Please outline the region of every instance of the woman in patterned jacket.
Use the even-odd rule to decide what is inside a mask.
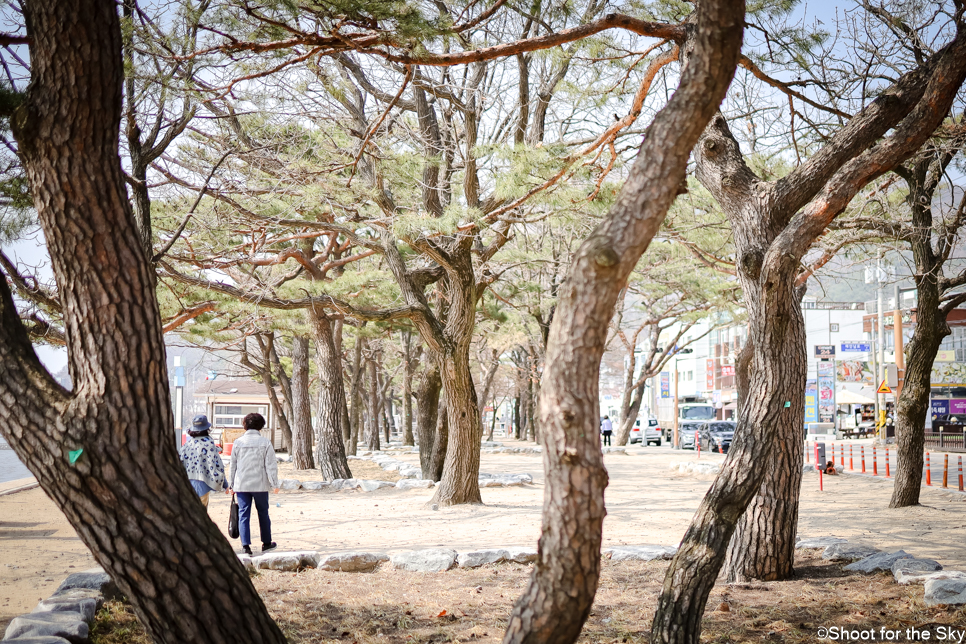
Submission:
[[[209,434],[211,425],[205,415],[199,415],[194,418],[191,428],[187,432],[191,438],[181,447],[179,455],[192,486],[198,495],[203,505],[207,508],[210,492],[224,490],[228,488],[223,462],[220,455],[221,451]]]

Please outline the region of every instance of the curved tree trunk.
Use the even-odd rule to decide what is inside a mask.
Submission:
[[[295,469],[314,469],[315,465],[312,452],[312,436],[313,432],[310,395],[309,388],[309,339],[305,336],[295,336],[293,340],[292,361],[292,375],[291,384],[293,392],[293,441],[292,458]]]
[[[284,644],[285,638],[269,616],[240,562],[187,483],[175,446],[160,317],[154,290],[154,279],[128,203],[118,150],[122,79],[121,34],[116,2],[104,0],[48,1],[24,5],[30,43],[31,81],[25,101],[11,121],[44,233],[64,309],[72,393],[63,389],[51,378],[37,358],[19,319],[6,279],[0,279],[0,431],[132,604],[150,637],[158,643],[231,644],[239,641]]]
[[[472,377],[469,354],[469,342],[465,341],[459,350],[443,353],[440,368],[445,398],[447,435],[446,456],[443,474],[437,486],[432,502],[443,506],[467,503],[482,503],[478,481],[482,435],[482,428],[474,383]]]
[[[630,393],[629,400],[624,401],[623,415],[621,421],[615,440],[616,446],[626,446],[629,438],[629,435],[639,414],[647,381],[642,379],[641,384]],[[646,425],[642,424],[642,440],[645,440],[643,433],[646,429]]]
[[[685,177],[686,165],[692,148],[726,92],[738,60],[745,6],[741,1],[707,2],[697,4],[697,25],[688,26],[696,49],[682,72],[680,86],[652,122],[630,174],[610,212],[578,250],[560,293],[548,341],[539,408],[546,482],[539,555],[533,576],[511,615],[503,643],[569,643],[576,640],[591,608],[599,576],[601,535],[607,477],[597,435],[599,407],[599,370],[608,328],[620,290],[663,221]]]
[[[342,372],[341,355],[336,351],[331,322],[324,312],[312,310],[311,314],[317,355],[317,362],[320,379],[319,406],[318,413],[319,419],[316,437],[316,462],[323,476],[328,480],[352,478],[346,457],[343,439],[342,423],[345,400]]]
[[[449,439],[447,406],[445,398],[441,398],[439,401],[432,444],[432,449],[429,460],[429,474],[428,478],[438,483],[442,480]]]
[[[422,479],[439,480],[434,473],[433,458],[437,420],[439,414],[440,394],[442,383],[437,367],[431,361],[423,371],[422,377],[415,393],[418,412],[417,417],[417,433],[419,440],[419,453]]]

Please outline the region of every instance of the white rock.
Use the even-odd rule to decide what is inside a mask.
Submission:
[[[56,596],[40,601],[37,606],[33,609],[32,613],[49,612],[73,612],[81,614],[85,622],[92,625],[99,605],[98,599],[89,596],[73,597],[66,595]]]
[[[602,555],[610,557],[611,561],[649,561],[657,559],[671,559],[678,549],[673,546],[616,546],[602,550]]]
[[[910,559],[914,557],[901,550],[890,553],[882,552],[874,554],[848,565],[844,567],[844,570],[869,573],[886,570],[891,571],[893,566],[897,560],[904,559]]]
[[[929,559],[908,558],[896,560],[891,567],[891,570],[897,583],[901,585],[909,585],[903,584],[903,580],[907,579],[910,575],[920,576],[942,570],[943,568],[937,561]]]
[[[966,572],[951,570],[941,570],[943,571],[915,573],[913,572],[906,573],[900,571],[896,576],[897,583],[901,585],[912,585],[923,584],[930,580],[961,580],[966,581]]]
[[[819,470],[817,468],[814,464],[808,463],[807,463],[803,465],[803,473],[815,473]]]
[[[326,554],[319,553],[318,569],[327,571],[348,572],[371,572],[382,562],[390,560],[388,556],[383,553],[357,552],[340,552],[336,553]]]
[[[535,548],[519,547],[510,547],[506,549],[507,553],[507,560],[517,563],[524,564],[534,563],[538,557],[538,552]]]
[[[848,543],[847,539],[831,536],[824,536],[826,537],[805,538],[799,539],[796,544],[796,549],[824,549],[832,545],[842,543]]]
[[[359,456],[348,455],[350,456],[346,456],[347,461],[348,460],[368,460],[364,458]]]
[[[502,487],[503,483],[499,480],[495,479],[479,479],[478,481],[479,487],[483,488],[492,487]]]
[[[458,554],[455,550],[447,549],[427,549],[425,550],[404,552],[392,556],[392,563],[395,568],[418,572],[443,572],[456,566]]]
[[[321,481],[303,481],[301,485],[303,489],[313,491],[318,491],[323,489],[329,487],[329,482]]]
[[[930,579],[924,583],[924,599],[927,606],[946,605],[959,605],[966,604],[966,580],[960,579]]]
[[[370,492],[387,487],[395,487],[395,483],[393,482],[378,480],[362,480],[360,483],[360,488],[366,492]]]
[[[602,447],[602,454],[620,454],[627,455],[626,449],[621,447]]]
[[[280,482],[280,489],[285,490],[296,490],[300,489],[301,485],[301,481],[293,479],[282,479]]]
[[[271,552],[267,554],[257,556],[252,558],[253,565],[258,569],[264,569],[286,571],[299,571],[308,568],[316,568],[318,563],[319,553],[314,551],[297,551],[295,552]]]
[[[353,478],[348,479],[337,479],[332,481],[331,485],[332,489],[337,490],[341,489],[342,490],[355,489],[360,487],[360,480]],[[336,486],[337,482],[339,484],[337,488]]]
[[[843,543],[829,545],[822,554],[822,560],[833,561],[853,561],[862,559],[878,552],[877,548],[855,544]]]
[[[476,568],[486,564],[495,563],[506,560],[510,553],[504,549],[489,549],[487,550],[481,550],[464,553],[459,554],[457,559],[459,567],[464,568]]]
[[[243,553],[237,555],[240,562],[245,568],[250,573],[255,571],[256,567],[253,561],[252,556]]]
[[[433,488],[435,485],[434,481],[421,479],[401,479],[395,483],[395,487],[402,490],[419,489],[424,489]]]

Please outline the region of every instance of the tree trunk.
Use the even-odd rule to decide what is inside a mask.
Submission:
[[[415,445],[415,438],[413,434],[412,379],[413,381],[413,361],[411,341],[412,335],[408,330],[403,332],[404,346],[404,352],[403,356],[404,364],[403,391],[403,445],[407,446],[411,446]]]
[[[610,320],[621,289],[665,217],[684,178],[690,152],[727,89],[737,63],[744,19],[744,2],[705,2],[697,4],[697,24],[687,24],[694,52],[682,71],[679,87],[653,121],[619,195],[604,220],[580,246],[560,291],[546,352],[539,410],[546,481],[542,528],[535,571],[510,617],[503,644],[542,643],[568,644],[576,640],[593,603],[599,576],[604,499],[607,476],[598,439],[599,413],[599,372]],[[700,620],[704,610],[698,609],[693,619]],[[689,619],[687,610],[677,618]]]
[[[394,410],[393,397],[394,391],[391,387],[384,398],[385,402],[385,409],[387,421],[388,433],[387,442],[390,442],[392,434],[399,433],[395,425]]]
[[[343,382],[341,354],[337,352],[333,336],[331,321],[322,309],[310,311],[317,354],[317,366],[320,379],[318,422],[316,437],[316,463],[326,480],[343,479],[351,478],[343,441],[342,419],[345,400]]]
[[[30,88],[11,121],[48,248],[64,311],[72,392],[61,389],[39,362],[18,316],[6,279],[0,282],[0,431],[135,609],[149,636],[157,643],[228,644],[240,641],[281,644],[286,640],[268,614],[243,567],[188,485],[175,445],[160,317],[154,289],[154,278],[131,213],[118,154],[122,80],[121,33],[116,3],[105,0],[50,1],[24,4],[31,68]]]
[[[309,339],[305,336],[295,336],[293,340],[292,361],[293,419],[293,440],[292,461],[296,470],[314,469],[315,465],[312,452],[312,418],[309,385]]]
[[[419,453],[422,478],[435,481],[439,478],[434,474],[433,459],[437,421],[439,415],[440,394],[442,383],[438,369],[431,361],[423,371],[423,375],[415,394],[418,412],[417,417],[417,432],[419,440]]]
[[[375,451],[380,450],[379,422],[380,413],[378,377],[377,372],[377,365],[374,357],[367,360],[367,364],[369,375],[368,390],[368,405],[366,411],[366,446],[368,450]]]
[[[340,369],[339,377],[343,379],[343,394],[341,398],[341,421],[343,441],[343,445],[349,442],[351,435],[351,427],[350,416],[348,406],[348,398],[345,394],[345,385],[342,368],[343,360],[343,331],[344,325],[342,319],[336,319],[333,324],[333,334],[335,346],[335,350],[338,357]]]
[[[434,433],[433,446],[432,452],[430,458],[430,478],[434,481],[438,483],[442,480],[444,469],[449,437],[447,405],[445,398],[441,398],[439,404]]]
[[[352,402],[350,418],[350,438],[347,451],[349,455],[355,456],[357,452],[357,446],[360,437],[359,435],[360,421],[362,417],[361,410],[361,386],[363,365],[362,362],[362,352],[365,341],[364,337],[357,337],[353,355],[353,359],[351,393]]]
[[[647,380],[642,379],[638,387],[633,389],[629,396],[625,395],[622,404],[622,419],[616,437],[615,442],[617,446],[626,446],[629,438],[629,434],[635,423],[639,415]],[[648,426],[642,421],[642,442],[646,440],[645,430]]]
[[[521,430],[521,415],[520,411],[521,405],[521,399],[518,389],[518,394],[515,398],[514,396],[512,421],[514,429],[514,436],[516,440],[522,440],[523,438]]]
[[[282,416],[286,421],[281,425],[283,436],[283,449],[287,449],[291,453],[293,442],[293,436],[290,420],[291,412],[294,407],[292,395],[291,382],[280,361],[275,345],[275,332],[271,332],[268,343],[268,353],[271,361],[272,371],[278,381],[283,393],[282,408]]]

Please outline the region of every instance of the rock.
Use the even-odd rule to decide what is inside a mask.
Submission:
[[[100,568],[96,568],[90,570],[69,575],[61,584],[58,588],[55,594],[59,594],[66,590],[77,589],[85,589],[97,591],[108,600],[116,599],[120,599],[121,595],[114,583],[104,570]]]
[[[686,474],[715,474],[719,472],[721,468],[720,463],[709,462],[689,462],[670,464],[669,469]]]
[[[360,487],[360,481],[354,478],[344,479],[346,480],[338,479],[334,480],[331,484],[331,488],[334,490],[344,490],[355,489]]]
[[[523,564],[527,564],[535,562],[538,557],[538,552],[535,548],[519,547],[511,547],[506,549],[507,553],[507,561]]]
[[[71,644],[69,641],[61,637],[53,636],[43,636],[39,637],[28,637],[18,638],[15,640],[9,640],[5,639],[1,641],[5,643],[10,642],[16,644]]]
[[[814,464],[808,463],[807,463],[803,465],[803,473],[815,473],[819,470],[817,468]]]
[[[678,549],[673,546],[616,546],[602,550],[602,555],[610,557],[611,561],[649,561],[657,559],[671,559]]]
[[[621,447],[602,447],[602,454],[620,454],[627,455],[626,449]]]
[[[303,489],[311,491],[318,491],[323,489],[329,487],[329,483],[324,481],[302,481],[301,485]]]
[[[446,571],[456,566],[458,554],[455,550],[447,549],[424,549],[426,550],[404,552],[392,556],[392,563],[395,568],[417,572],[441,572]]]
[[[422,474],[421,469],[416,467],[411,467],[406,469],[401,469],[399,472],[399,476],[404,479],[422,479]]]
[[[56,595],[39,602],[37,606],[33,609],[32,613],[51,612],[73,612],[81,614],[85,622],[89,624],[93,623],[99,604],[98,599],[87,596],[73,597],[66,595],[58,596]]]
[[[847,543],[847,539],[830,536],[824,536],[826,537],[806,538],[798,540],[796,544],[796,549],[824,549],[834,544]]]
[[[843,570],[871,573],[885,570],[890,571],[897,560],[904,559],[911,559],[913,556],[901,550],[891,553],[880,552],[872,555],[848,565]]]
[[[503,483],[499,480],[495,479],[480,479],[478,482],[480,488],[495,487],[502,487]]]
[[[503,446],[502,442],[492,441],[482,441],[481,447],[496,448],[502,448]]]
[[[843,543],[829,545],[822,554],[822,560],[833,561],[853,561],[865,558],[873,554],[880,552],[877,548],[855,544]]]
[[[274,552],[252,558],[253,565],[258,569],[265,569],[296,572],[309,568],[317,568],[319,555],[316,551],[301,551],[299,552],[282,552],[278,553]]]
[[[460,568],[476,568],[486,564],[495,563],[506,560],[510,553],[504,549],[488,549],[486,550],[481,550],[464,553],[459,554],[457,560]]]
[[[292,456],[287,454],[282,455],[280,454],[276,454],[276,458],[278,462],[281,462],[288,463],[292,461]]]
[[[402,490],[419,489],[424,489],[433,488],[435,485],[434,481],[422,479],[401,479],[395,483],[395,487]]]
[[[932,572],[941,571],[942,567],[936,560],[926,559],[909,558],[896,560],[891,567],[896,582],[902,585],[909,585],[910,582],[902,583],[911,576],[921,577]]]
[[[923,584],[925,588],[924,599],[927,606],[946,605],[959,605],[966,604],[966,580],[962,579],[930,579]]]
[[[33,638],[44,637],[63,638],[74,644],[86,644],[89,640],[89,625],[85,622],[82,614],[73,612],[40,612],[15,617],[7,627],[4,640],[19,640],[19,638]]]
[[[300,489],[302,485],[301,481],[293,479],[282,479],[280,482],[280,489],[285,490],[296,490]]]
[[[357,456],[349,455],[345,457],[348,460],[368,460],[364,458],[359,456]]]
[[[388,556],[382,553],[356,552],[338,552],[325,555],[319,552],[318,569],[327,571],[348,572],[370,572],[376,569],[380,563],[390,560]]]
[[[966,581],[966,572],[949,570],[934,572],[924,572],[920,573],[908,572],[900,572],[896,574],[896,580],[899,585],[910,585],[923,584],[931,580],[959,580]]]
[[[51,597],[43,601],[48,601],[56,599],[63,599],[76,601],[84,599],[94,600],[95,604],[95,612],[101,608],[105,599],[102,593],[97,590],[77,588],[60,591],[55,592]]]
[[[382,488],[391,487],[395,487],[395,483],[381,480],[362,480],[360,483],[360,488],[366,492],[371,492]]]

